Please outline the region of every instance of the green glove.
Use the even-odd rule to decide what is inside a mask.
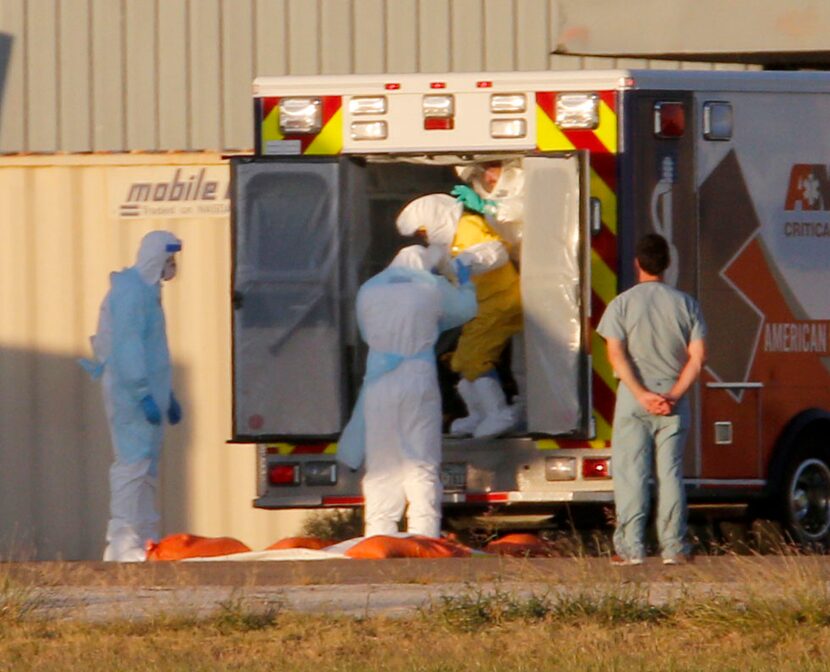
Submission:
[[[470,187],[466,185],[457,185],[451,190],[451,195],[455,196],[457,201],[461,203],[467,209],[480,214],[485,214],[488,207],[492,208],[495,204],[494,202],[484,199]]]

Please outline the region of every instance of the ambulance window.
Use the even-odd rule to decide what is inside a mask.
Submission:
[[[720,101],[705,102],[703,108],[703,130],[704,138],[708,140],[719,141],[726,141],[732,139],[733,127],[733,113],[731,103]]]
[[[288,173],[265,173],[254,176],[247,185],[245,193],[245,219],[248,229],[246,257],[254,262],[260,274],[302,273],[316,275],[328,252],[330,244],[330,229],[328,225],[332,204],[330,189],[324,179],[313,173],[286,174]]]

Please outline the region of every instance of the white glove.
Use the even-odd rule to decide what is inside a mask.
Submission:
[[[473,275],[478,275],[501,267],[509,262],[509,255],[504,245],[498,241],[490,241],[473,245],[460,253],[455,257],[463,264],[470,267]]]

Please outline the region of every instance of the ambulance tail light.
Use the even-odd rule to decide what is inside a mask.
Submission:
[[[387,113],[387,100],[386,96],[374,96],[370,97],[366,96],[364,97],[354,97],[349,102],[349,110],[351,114],[356,116],[361,115],[382,115]]]
[[[654,132],[657,137],[664,138],[672,138],[681,137],[685,131],[685,110],[682,102],[657,102],[654,106]]]
[[[495,119],[490,122],[490,131],[491,137],[496,139],[507,138],[524,138],[527,134],[527,125],[525,119]]]
[[[454,127],[454,97],[451,95],[424,95],[422,102],[422,106],[425,130],[452,130]]]
[[[610,468],[610,458],[583,458],[582,463],[582,475],[584,479],[606,479],[611,477]]]
[[[526,111],[526,96],[523,94],[493,94],[490,99],[490,106],[491,112],[495,114],[512,113],[522,113]]]
[[[556,124],[563,129],[596,129],[599,124],[599,95],[594,93],[563,93],[556,96]]]
[[[322,100],[318,97],[287,97],[281,99],[279,103],[279,122],[280,132],[285,135],[317,134],[322,128]]]
[[[273,464],[268,467],[268,480],[271,485],[278,486],[295,486],[300,484],[300,465],[296,463],[284,463],[280,464]]]
[[[352,140],[358,141],[373,140],[382,140],[387,138],[388,134],[388,127],[386,121],[356,121],[351,123],[350,129]]]
[[[453,130],[454,126],[454,120],[451,116],[450,118],[424,118],[424,130]]]

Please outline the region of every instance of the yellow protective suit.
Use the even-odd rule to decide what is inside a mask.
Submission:
[[[511,337],[522,329],[523,325],[519,275],[511,261],[504,265],[472,278],[475,285],[479,308],[477,316],[463,327],[456,351],[452,355],[450,363],[452,369],[471,382],[495,368],[504,348]],[[481,215],[465,211],[459,219],[451,247],[451,256],[456,256],[471,246],[481,243],[497,241],[509,248],[508,244],[490,227]]]

